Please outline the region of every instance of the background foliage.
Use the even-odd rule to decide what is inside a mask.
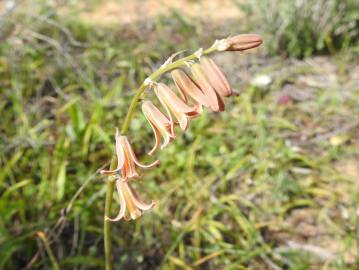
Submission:
[[[159,200],[156,208],[135,222],[114,224],[113,233],[115,266],[129,269],[358,269],[358,214],[359,98],[357,48],[357,11],[353,1],[321,1],[325,17],[318,15],[319,5],[308,5],[313,1],[251,1],[247,2],[246,17],[210,25],[196,19],[189,19],[178,11],[155,17],[150,21],[121,26],[90,24],[80,19],[73,3],[41,1],[20,2],[16,9],[1,15],[0,50],[0,269],[52,269],[56,260],[62,269],[98,269],[103,267],[102,233],[104,193],[103,179],[95,172],[107,163],[112,149],[114,128],[121,124],[134,88],[156,67],[175,51],[209,46],[214,38],[248,30],[255,32],[259,29],[264,33],[269,55],[306,56],[335,46],[335,54],[320,58],[316,57],[302,61],[275,57],[269,59],[268,54],[226,54],[215,57],[241,95],[226,101],[226,113],[216,114],[207,112],[200,118],[192,121],[190,129],[158,155],[162,165],[155,170],[145,172],[141,183],[136,186],[143,198]],[[152,134],[139,112],[131,128],[131,139],[138,155],[144,157],[152,145]],[[254,75],[268,75],[272,83],[263,87],[253,82]],[[45,241],[37,232],[46,232]],[[94,8],[99,8],[100,3],[93,1]]]
[[[353,44],[358,45],[359,13],[359,5],[358,1],[352,0],[292,0],[279,0],[275,1],[267,0],[251,0],[247,1],[238,1],[238,4],[246,14],[247,22],[249,29],[255,29],[260,32],[271,41],[265,44],[269,54],[280,54],[284,53],[288,55],[298,57],[309,56],[315,53],[326,51],[335,52],[343,47]]]

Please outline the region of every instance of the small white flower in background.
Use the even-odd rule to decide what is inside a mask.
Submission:
[[[264,88],[269,86],[272,82],[272,78],[268,75],[262,74],[264,75],[258,75],[253,78],[251,82],[252,85],[260,88]]]
[[[15,1],[10,0],[8,1],[7,1],[5,5],[6,9],[10,10],[14,8],[15,6]]]

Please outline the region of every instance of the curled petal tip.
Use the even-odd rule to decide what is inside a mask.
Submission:
[[[114,222],[119,221],[124,217],[109,218],[111,217],[105,216],[105,221]]]
[[[151,150],[150,149],[149,155],[152,155],[153,152],[159,148],[161,139],[161,134],[164,140],[163,144],[167,145],[175,136],[172,128],[174,124],[173,120],[168,118],[150,101],[145,101],[142,106],[142,110],[144,115],[148,121],[154,133],[155,137],[155,144]]]
[[[237,90],[231,90],[233,91],[232,95],[235,96],[239,96],[240,94],[241,93]]]
[[[105,216],[105,220],[113,222],[123,219],[127,221],[136,219],[140,217],[144,212],[150,209],[154,206],[155,202],[153,201],[148,204],[142,201],[138,196],[134,189],[130,186],[129,182],[118,179],[116,183],[117,190],[120,201],[120,211],[116,217],[112,218]]]

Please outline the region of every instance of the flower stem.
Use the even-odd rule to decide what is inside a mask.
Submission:
[[[111,232],[111,221],[110,221],[105,218],[110,216],[110,215],[112,203],[113,193],[115,185],[115,181],[109,179],[107,182],[107,186],[105,203],[104,224],[104,240],[105,256],[105,260],[106,270],[112,270],[112,251]],[[112,159],[110,166],[112,170],[116,165],[115,166],[117,159],[115,155],[114,155]]]
[[[111,207],[115,181],[107,180],[107,187],[105,205],[104,237],[105,254],[106,266],[106,270],[112,270],[112,255],[111,230],[111,221],[106,220],[106,216],[110,216]],[[132,100],[124,122],[122,126],[121,132],[122,136],[128,132],[129,126],[138,103],[141,96],[149,85],[143,82],[138,89]],[[188,61],[195,60],[198,56],[194,53],[190,55],[173,62],[161,67],[149,76],[150,81],[154,81],[167,72],[180,67],[184,66]],[[204,55],[209,54],[217,51],[216,47],[212,46],[201,53]],[[111,169],[115,168],[116,161],[116,157],[114,156],[111,163]]]
[[[111,232],[111,221],[105,219],[104,224],[104,228],[105,248],[106,266],[106,270],[112,270],[112,253]],[[106,201],[105,204],[105,216],[109,216],[112,203],[112,196],[114,188],[115,182],[116,181],[107,181]]]
[[[49,243],[45,233],[41,231],[37,233],[37,236],[40,238],[44,245],[46,252],[47,252],[51,262],[53,270],[60,270],[60,267],[52,251]]]

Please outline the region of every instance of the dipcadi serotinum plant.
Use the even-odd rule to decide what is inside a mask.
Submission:
[[[215,52],[230,51],[243,51],[257,47],[262,43],[261,37],[255,34],[242,34],[222,39],[216,40],[212,46],[206,50],[200,49],[192,54],[177,60],[173,61],[179,53],[173,55],[157,70],[150,75],[140,86],[132,100],[121,130],[116,129],[115,142],[115,154],[112,159],[110,170],[102,170],[101,174],[107,176],[107,189],[105,205],[104,237],[105,243],[106,269],[112,269],[110,231],[110,225],[112,221],[127,220],[132,220],[141,216],[143,212],[150,209],[154,206],[154,202],[148,203],[143,202],[131,186],[131,182],[139,177],[136,167],[147,169],[152,168],[159,164],[159,159],[149,164],[143,164],[139,162],[126,135],[134,112],[145,89],[153,89],[162,107],[162,111],[149,100],[143,100],[142,105],[142,111],[153,131],[155,139],[154,145],[148,154],[153,155],[157,149],[163,149],[176,138],[175,128],[178,124],[182,131],[187,131],[189,120],[200,116],[204,108],[217,112],[224,110],[225,106],[223,101],[223,97],[229,97],[235,94],[222,71],[212,59],[206,56]],[[118,215],[113,218],[109,217],[115,185],[119,196],[120,208]],[[165,84],[157,81],[163,74],[170,72],[178,93]]]

